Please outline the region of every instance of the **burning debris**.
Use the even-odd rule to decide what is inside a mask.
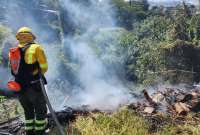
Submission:
[[[56,115],[60,123],[63,125],[69,124],[71,122],[75,121],[75,119],[79,116],[88,116],[90,113],[99,112],[101,111],[97,110],[90,111],[86,108],[84,106],[78,109],[74,109],[69,107],[63,110],[59,111],[56,112]],[[14,117],[16,118],[12,118],[7,121],[0,123],[0,135],[23,135],[25,125],[20,117]],[[46,129],[50,129],[50,132],[55,126],[56,128],[56,125],[54,121],[51,113],[50,112],[47,116],[48,124],[46,127]]]
[[[140,101],[139,101],[136,103],[131,104],[130,106],[140,112],[146,113],[147,114],[166,113],[172,115],[187,115],[189,111],[190,112],[199,112],[200,110],[200,91],[196,88],[184,90],[169,88],[164,89],[166,90],[158,91],[150,96],[146,89],[142,91],[142,92],[144,96],[144,100]]]
[[[21,117],[15,117],[17,118],[13,118],[5,122],[0,123],[0,134],[3,135],[15,135],[19,133],[19,132],[22,128],[23,126],[24,128],[24,124],[20,118]]]
[[[170,88],[166,88],[159,91],[159,90],[154,93],[150,95],[147,91],[148,90],[143,90],[139,97],[143,97],[143,99],[138,101],[138,102],[128,105],[128,108],[135,110],[138,114],[145,118],[148,122],[150,127],[150,132],[154,132],[165,125],[177,125],[189,123],[193,125],[197,124],[199,121],[200,103],[200,92],[197,86],[192,88],[184,89]],[[187,116],[191,118],[188,120]],[[191,114],[191,116],[187,115]]]
[[[158,91],[150,95],[147,90],[143,90],[140,95],[136,95],[143,98],[135,103],[129,104],[128,108],[133,110],[140,115],[146,119],[149,123],[151,132],[153,132],[158,129],[168,124],[180,124],[191,123],[191,125],[195,125],[199,121],[199,117],[198,113],[196,113],[200,111],[200,91],[196,88],[184,90],[173,88],[165,88],[164,90]],[[73,108],[67,107],[63,110],[55,112],[59,122],[63,125],[67,125],[75,121],[78,116],[88,116],[93,113],[105,113],[110,114],[110,112],[98,110],[97,109],[91,110],[89,106],[82,106],[79,108]],[[22,134],[24,128],[24,124],[20,117],[16,117],[0,124],[0,134],[5,135],[18,135]],[[47,129],[53,129],[56,125],[50,112],[47,116],[48,122]],[[194,115],[192,117],[192,121],[187,121],[187,116],[190,112],[194,112]]]

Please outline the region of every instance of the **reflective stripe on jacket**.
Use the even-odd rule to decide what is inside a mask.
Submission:
[[[24,59],[27,64],[33,64],[37,62],[38,62],[40,67],[43,74],[48,70],[48,65],[47,60],[43,49],[40,45],[33,43],[35,44],[31,44],[29,48],[26,50],[25,54]],[[20,48],[24,46],[19,44],[18,47],[20,47]],[[33,74],[34,74],[38,73],[37,69]]]

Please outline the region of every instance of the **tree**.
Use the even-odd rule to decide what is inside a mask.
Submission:
[[[189,5],[185,5],[187,4],[183,1],[183,14],[187,17],[191,17],[192,15],[192,14],[188,6]]]
[[[197,40],[195,41],[200,40],[200,14],[195,14],[197,15],[193,15],[192,19],[191,17],[190,28],[190,38],[193,40]]]
[[[142,0],[141,2],[143,6],[143,10],[146,11],[148,11],[149,7],[149,5],[148,0]]]
[[[173,40],[177,40],[178,39],[186,41],[190,40],[189,39],[189,31],[188,29],[189,27],[187,18],[183,15],[182,15],[178,17],[177,16],[175,23],[174,21],[173,27],[171,32],[172,36],[171,34]]]
[[[129,30],[132,30],[133,28],[133,24],[138,21],[141,21],[145,19],[147,14],[146,12],[147,4],[144,0],[144,2],[138,1],[133,1],[132,0],[131,5],[123,0],[112,0],[112,3],[114,8],[116,12],[116,17],[118,25],[124,27]],[[145,3],[145,7],[144,5]]]

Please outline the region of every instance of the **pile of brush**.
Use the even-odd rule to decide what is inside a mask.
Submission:
[[[185,90],[169,88],[164,88],[166,89],[162,90],[156,92],[151,95],[145,90],[142,91],[143,95],[143,100],[140,100],[136,103],[134,103],[130,105],[129,106],[141,112],[148,114],[154,114],[159,112],[162,113],[173,115],[186,115],[190,112],[199,112],[200,110],[200,93],[199,89],[191,89]]]
[[[63,125],[69,124],[69,123],[74,121],[77,117],[78,116],[86,116],[95,111],[97,110],[91,111],[89,111],[86,106],[82,106],[82,107],[78,109],[74,109],[69,107],[63,110],[59,111],[56,112],[57,117],[60,123]],[[0,123],[0,135],[22,135],[24,132],[24,124],[22,119],[20,118],[22,117],[14,117],[16,118],[12,118],[4,122]],[[56,125],[53,119],[51,113],[47,114],[48,124],[46,127],[48,129],[53,129]]]
[[[138,98],[137,102],[128,105],[128,108],[133,110],[143,117],[148,120],[151,128],[152,132],[165,125],[170,124],[182,124],[189,123],[193,125],[200,121],[199,113],[200,111],[200,90],[195,87],[183,90],[175,88],[167,88],[159,90],[149,95],[148,90],[144,90],[138,95],[133,95]],[[76,109],[68,107],[66,109],[56,112],[58,119],[62,125],[65,125],[75,121],[78,116],[88,116],[92,113],[106,113],[110,114],[110,112],[103,112],[99,110],[90,110],[88,106],[82,106]],[[14,135],[18,133],[18,132],[22,132],[24,128],[24,124],[20,118],[17,117],[0,124],[0,134],[4,135]],[[47,128],[52,129],[56,126],[51,114],[47,114],[48,122]],[[192,115],[188,121],[188,115],[192,114]]]
[[[129,109],[133,109],[143,117],[148,120],[149,123],[152,131],[156,130],[160,128],[165,125],[188,124],[193,125],[197,124],[200,120],[199,113],[197,112],[200,112],[200,91],[198,87],[192,87],[194,88],[183,89],[171,88],[167,88],[160,90],[157,91],[151,94],[148,93],[146,89],[144,89],[140,95],[140,100],[139,100],[135,103],[128,105]]]
[[[22,121],[20,117],[17,117],[10,119],[7,121],[0,123],[0,135],[14,135],[18,134],[21,129],[22,129],[23,126],[24,128],[24,123]]]

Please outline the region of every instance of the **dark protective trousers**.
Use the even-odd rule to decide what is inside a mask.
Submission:
[[[46,104],[41,88],[39,84],[35,84],[35,85],[29,87],[22,91],[24,92],[20,94],[19,99],[20,102],[24,110],[25,118],[25,130],[27,135],[43,135],[45,131],[45,127],[47,123],[46,116],[47,112],[47,108]]]

